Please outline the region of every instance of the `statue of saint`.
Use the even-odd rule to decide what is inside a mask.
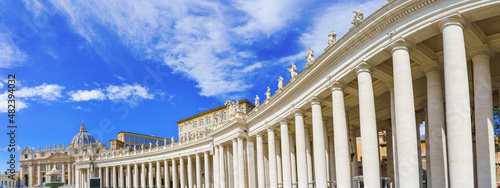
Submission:
[[[296,75],[297,77],[297,69],[296,65],[292,63],[292,67],[287,69],[291,74],[291,76],[293,79]]]
[[[280,75],[278,80],[279,84],[278,82],[278,88],[281,89],[283,88],[283,79]]]
[[[355,11],[351,11],[356,14],[355,15],[353,18],[351,23],[355,25],[354,26],[358,25],[364,18],[363,17],[363,13],[359,10]]]
[[[258,95],[256,95],[255,102],[255,106],[259,106],[259,101],[260,99]]]
[[[328,45],[331,46],[336,42],[336,38],[337,34],[332,30],[331,30],[329,35],[328,36]]]
[[[271,96],[270,96],[271,94],[271,90],[268,86],[267,88],[267,92],[265,93],[266,97],[266,100],[269,100]]]
[[[312,49],[308,48],[308,52],[306,56],[304,57],[307,59],[308,63],[312,63],[314,60],[314,53]]]

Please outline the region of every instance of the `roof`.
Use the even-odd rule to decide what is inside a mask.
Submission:
[[[167,138],[155,136],[153,135],[149,135],[137,133],[122,131],[121,131],[116,134],[119,134],[121,133],[128,134],[142,136],[150,137],[160,140],[165,140],[163,139],[172,140]]]
[[[226,105],[222,105],[222,106],[217,107],[194,115],[178,121],[175,123],[179,124],[185,121],[187,121],[204,115],[217,111],[221,110],[226,108]],[[246,99],[244,99],[240,101],[239,100],[240,104],[245,103],[249,104],[253,107],[255,107],[255,105]]]

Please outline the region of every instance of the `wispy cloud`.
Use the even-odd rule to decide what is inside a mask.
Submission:
[[[95,90],[81,90],[71,91],[68,93],[71,97],[70,98],[71,101],[80,101],[99,100],[103,101],[102,100],[106,99],[106,97],[104,93],[100,90],[99,89]]]
[[[17,66],[21,66],[27,58],[27,57],[26,53],[21,50],[12,42],[11,37],[9,34],[0,33],[0,68],[12,68]]]
[[[101,101],[105,100],[118,101],[122,100],[126,102],[136,104],[139,100],[148,99],[154,99],[155,95],[160,95],[158,96],[165,95],[161,91],[149,92],[147,88],[138,84],[124,84],[120,85],[110,85],[105,88],[98,88],[91,90],[79,90],[69,91],[68,94],[70,96],[69,100],[73,102],[88,101],[94,100]]]
[[[66,16],[73,30],[92,44],[102,39],[96,28],[105,28],[115,32],[124,44],[130,47],[134,53],[139,54],[138,58],[151,59],[160,61],[169,66],[173,71],[197,82],[198,87],[202,96],[224,96],[232,93],[245,91],[253,85],[248,83],[242,73],[261,67],[261,65],[251,63],[252,59],[246,59],[254,56],[254,52],[246,50],[252,46],[240,44],[250,44],[262,34],[267,37],[285,27],[290,19],[299,17],[300,7],[297,0],[284,2],[284,0],[272,1],[261,0],[253,2],[238,1],[230,3],[207,1],[153,1],[52,1],[52,3],[60,13]],[[254,65],[248,68],[248,64]]]
[[[40,101],[44,102],[49,101],[55,101],[63,97],[62,92],[65,87],[55,84],[48,84],[44,83],[40,85],[35,87],[24,87],[14,92],[15,100],[15,109],[20,110],[28,107],[28,101]],[[7,105],[9,100],[8,95],[11,94],[7,91],[0,95],[0,104],[6,104],[4,105],[0,105],[0,112],[8,112],[8,107]],[[8,103],[11,104],[13,103]]]

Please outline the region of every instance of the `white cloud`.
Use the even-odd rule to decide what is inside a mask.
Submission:
[[[201,95],[206,96],[219,96],[242,91],[253,86],[245,82],[241,74],[248,70],[245,58],[254,57],[252,53],[235,47],[243,41],[247,42],[253,35],[263,33],[269,35],[284,27],[289,19],[294,18],[292,8],[299,8],[294,2],[286,2],[282,0],[271,2],[263,0],[253,3],[246,3],[242,1],[226,4],[221,2],[205,1],[164,1],[160,0],[142,1],[55,1],[51,2],[67,19],[74,31],[79,34],[91,44],[101,39],[95,28],[105,27],[117,33],[123,43],[129,46],[141,58],[158,60],[163,62],[176,72],[196,81]]]
[[[126,80],[126,79],[116,74],[113,74],[114,77],[123,82]]]
[[[12,68],[17,66],[21,66],[23,62],[27,59],[27,57],[26,53],[20,50],[12,41],[9,35],[0,33],[0,68]]]
[[[74,109],[82,110],[82,107],[81,106],[78,106],[74,107]]]
[[[66,87],[55,84],[49,84],[43,83],[42,85],[34,87],[24,87],[17,91],[16,92],[16,97],[21,98],[32,99],[36,99],[40,98],[46,100],[57,100],[57,99],[62,97],[61,92],[62,94],[62,90]]]
[[[81,101],[98,100],[102,100],[106,99],[106,97],[104,93],[100,90],[78,90],[76,91],[71,91],[68,93],[71,97],[70,100],[75,101]]]
[[[106,88],[107,93],[106,96],[111,100],[129,99],[132,98],[137,97],[145,99],[153,99],[154,95],[153,94],[149,94],[146,88],[136,84],[137,85],[129,85],[125,84],[120,86],[115,86],[111,85]]]
[[[5,83],[0,82],[0,88],[3,88],[4,84]]]

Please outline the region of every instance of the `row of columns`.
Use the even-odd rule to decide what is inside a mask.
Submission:
[[[31,187],[39,185],[37,186],[43,185],[43,181],[42,172],[42,168],[45,167],[44,173],[45,172],[46,173],[52,170],[53,166],[54,167],[58,170],[62,170],[61,171],[63,175],[62,182],[66,183],[66,177],[68,181],[67,185],[68,184],[71,185],[74,181],[74,176],[71,174],[74,174],[74,165],[70,164],[62,163],[49,163],[47,164],[28,165],[27,168],[27,172],[28,178],[27,180],[23,180],[23,175],[20,176],[20,181],[23,186],[25,185],[25,181],[27,181],[27,185]],[[20,166],[21,172],[25,170],[23,166]],[[45,181],[47,181],[49,177],[45,176]],[[36,177],[35,174],[35,169],[36,171]],[[66,176],[66,172],[68,173]],[[59,167],[60,164],[60,169]],[[67,167],[68,169],[65,168]]]
[[[163,160],[165,183],[172,178],[173,188],[213,187],[217,188],[236,187],[240,188],[267,187],[273,188],[284,187],[308,188],[314,183],[314,187],[331,187],[331,181],[336,180],[336,188],[350,188],[354,186],[352,182],[354,176],[359,175],[355,149],[351,145],[356,142],[356,131],[350,128],[346,116],[343,85],[338,79],[331,82],[333,126],[334,137],[327,138],[320,97],[313,97],[310,101],[312,120],[312,143],[309,134],[309,129],[305,127],[303,111],[299,109],[294,110],[295,135],[290,133],[288,120],[283,119],[279,121],[279,128],[272,124],[267,131],[267,151],[264,133],[257,133],[255,137],[238,136],[231,141],[215,145],[211,166],[208,151],[203,154],[203,167],[200,154],[191,156]],[[462,23],[460,19],[450,18],[442,21],[440,25],[443,35],[444,69],[435,63],[428,64],[424,70],[427,80],[426,134],[428,138],[428,162],[433,165],[428,170],[428,183],[433,187],[474,187],[474,173],[472,153],[471,119],[470,115],[469,90]],[[417,188],[421,186],[419,140],[415,110],[409,48],[404,41],[394,43],[391,47],[393,67],[393,81],[387,84],[390,93],[391,119],[391,128],[387,130],[388,160],[388,175],[393,179],[394,187]],[[495,181],[491,76],[489,68],[489,54],[483,50],[473,51],[472,56],[474,67],[474,98],[478,187],[492,187]],[[381,188],[380,160],[374,90],[371,73],[373,68],[367,62],[361,62],[355,69],[357,77],[359,104],[359,128],[361,140],[363,182],[366,188]],[[156,163],[156,178],[161,175],[161,160],[141,163],[126,164],[126,177],[130,177],[133,169],[133,187],[142,187],[154,185],[153,178],[154,174],[153,167]],[[116,187],[116,166],[113,166],[112,184],[109,183],[109,168],[105,167],[105,185]],[[120,177],[123,177],[123,165],[119,165]],[[130,178],[126,178],[125,186],[131,186]],[[120,178],[118,186],[123,187],[124,178]],[[146,166],[148,166],[148,183],[146,183]],[[278,140],[275,129],[281,131]],[[161,185],[161,179],[156,179],[156,185]],[[169,160],[172,166],[170,175]],[[440,78],[444,75],[444,84]],[[139,182],[139,164],[141,165]],[[77,176],[82,176],[79,170]],[[168,182],[164,187],[170,187]]]

